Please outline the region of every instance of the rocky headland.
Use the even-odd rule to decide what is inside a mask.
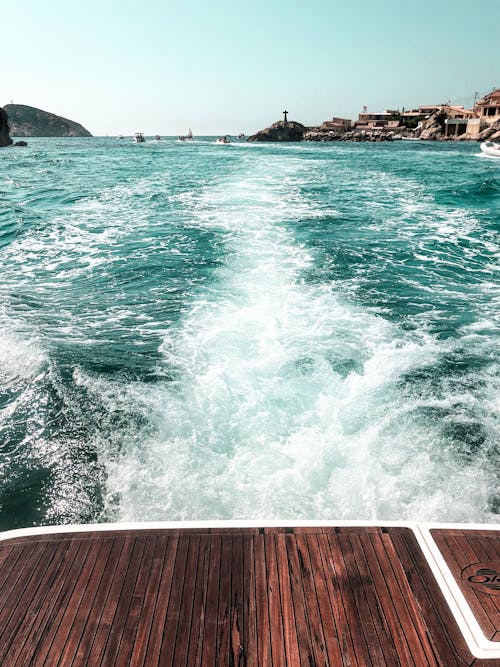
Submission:
[[[0,147],[10,146],[13,143],[10,137],[8,118],[7,112],[2,108],[0,106]]]
[[[11,135],[22,137],[92,137],[91,133],[78,123],[43,110],[25,105],[15,104],[7,104],[4,109],[8,116]]]

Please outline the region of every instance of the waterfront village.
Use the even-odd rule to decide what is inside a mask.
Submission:
[[[316,127],[307,127],[294,121],[288,121],[287,116],[288,112],[284,112],[284,119],[250,137],[250,141],[390,141],[401,139],[444,140],[481,140],[500,141],[500,89],[495,89],[474,103],[471,109],[449,103],[441,104],[425,105],[409,110],[387,110],[380,112],[369,112],[365,106],[356,121],[335,117]]]

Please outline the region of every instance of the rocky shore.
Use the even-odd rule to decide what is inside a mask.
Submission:
[[[300,141],[323,142],[389,142],[402,139],[411,138],[436,141],[465,141],[469,140],[480,141],[500,141],[500,121],[495,122],[487,127],[474,138],[466,134],[446,136],[446,122],[448,115],[441,111],[428,117],[418,130],[406,127],[400,127],[389,130],[385,128],[372,128],[368,129],[354,128],[346,130],[334,130],[323,127],[308,127],[296,121],[279,121],[249,137],[248,142],[295,142]]]
[[[7,112],[0,106],[0,147],[10,146],[13,143],[10,135]]]
[[[318,128],[308,128],[303,137],[305,141],[326,142],[336,141],[351,142],[382,142],[393,141],[395,138],[395,133],[391,132],[356,130],[349,130],[344,132],[328,130],[328,131]]]

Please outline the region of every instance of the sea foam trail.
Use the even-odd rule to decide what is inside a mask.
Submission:
[[[107,517],[128,520],[237,518],[394,519],[472,520],[483,517],[492,474],[478,457],[466,465],[449,450],[435,421],[416,418],[417,407],[442,408],[454,398],[413,395],[406,385],[407,375],[440,359],[448,345],[423,332],[406,331],[340,296],[334,283],[309,284],[304,277],[316,260],[311,250],[294,239],[294,223],[329,216],[335,225],[336,210],[326,210],[301,193],[301,187],[314,169],[317,177],[322,165],[287,156],[253,156],[244,173],[182,196],[191,227],[223,233],[225,241],[216,280],[202,290],[178,325],[169,330],[161,349],[171,380],[148,388],[135,383],[126,387],[118,400],[148,415],[153,432],[122,440],[120,453],[100,451],[101,460],[107,460]],[[80,372],[77,381],[105,402],[117,403],[117,387]]]

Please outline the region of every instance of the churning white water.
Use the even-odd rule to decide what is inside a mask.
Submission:
[[[410,394],[405,387],[405,375],[434,362],[451,346],[422,331],[406,331],[345,299],[335,283],[307,282],[304,276],[314,263],[314,252],[294,239],[294,223],[329,216],[334,226],[337,213],[304,198],[300,187],[312,166],[297,159],[273,161],[261,157],[240,178],[231,178],[180,197],[193,228],[225,233],[217,279],[197,296],[179,322],[166,335],[160,350],[172,379],[153,387],[134,385],[123,388],[120,400],[140,405],[154,427],[152,434],[123,443],[121,452],[107,463],[108,501],[120,520],[240,518],[393,519],[397,518],[469,520],[483,516],[492,470],[480,459],[466,466],[447,446],[436,423],[418,418],[418,408],[447,409],[458,396],[428,397]],[[99,386],[103,398],[116,401],[116,387]],[[95,382],[81,375],[80,383]]]

